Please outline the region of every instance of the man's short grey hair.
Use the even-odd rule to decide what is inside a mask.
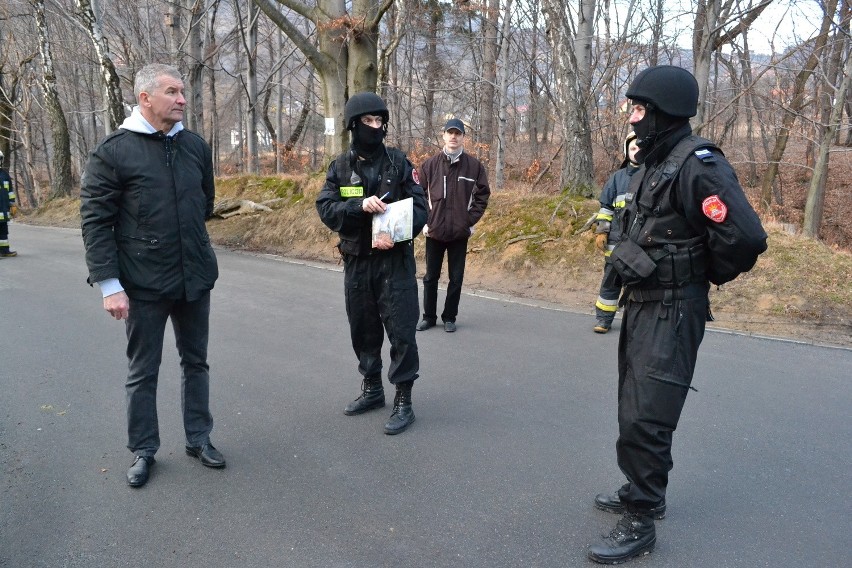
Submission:
[[[137,72],[134,83],[134,93],[137,99],[138,99],[141,92],[150,92],[156,89],[159,85],[159,78],[163,76],[167,76],[182,82],[183,78],[178,69],[170,65],[154,63],[146,65]]]

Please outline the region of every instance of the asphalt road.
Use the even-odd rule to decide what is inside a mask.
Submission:
[[[178,363],[169,330],[160,380],[161,447],[151,481],[141,490],[126,487],[125,474],[132,457],[125,447],[124,326],[104,314],[98,291],[88,287],[79,231],[12,225],[11,240],[21,256],[0,261],[0,567],[50,567],[464,567],[468,568],[589,566],[585,547],[618,519],[591,507],[594,494],[616,488],[623,480],[615,462],[616,332],[601,337],[590,332],[594,318],[545,305],[472,295],[463,296],[457,334],[436,328],[418,334],[422,371],[413,391],[417,422],[403,435],[391,437],[381,433],[391,407],[352,418],[341,412],[360,387],[345,320],[340,269],[305,265],[268,257],[218,251],[221,275],[214,293],[210,353],[215,442],[229,460],[226,470],[209,470],[183,453]],[[697,372],[675,440],[667,519],[657,522],[657,551],[631,565],[661,567],[848,566],[852,433],[852,351],[709,331],[700,352]]]

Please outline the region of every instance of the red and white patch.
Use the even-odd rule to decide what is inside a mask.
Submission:
[[[718,195],[713,195],[706,198],[702,203],[702,211],[706,217],[717,223],[722,223],[726,218],[728,209],[724,202],[720,199]]]
[[[412,168],[412,178],[419,186],[420,182],[419,174],[416,168]]]

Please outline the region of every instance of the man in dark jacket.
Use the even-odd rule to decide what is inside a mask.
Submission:
[[[447,121],[443,131],[444,146],[441,152],[427,160],[422,167],[423,185],[426,191],[429,214],[427,225],[423,231],[426,236],[426,269],[423,281],[424,288],[423,317],[417,327],[418,332],[436,326],[438,282],[445,253],[447,257],[449,280],[444,307],[441,317],[446,332],[456,332],[456,322],[463,281],[468,241],[474,226],[484,214],[490,195],[490,189],[485,168],[477,159],[464,151],[465,128],[462,121],[454,118]]]
[[[215,192],[211,148],[201,137],[183,128],[181,121],[185,107],[184,86],[179,72],[171,66],[155,64],[143,67],[136,75],[134,89],[138,104],[117,131],[106,137],[90,155],[83,177],[81,191],[82,229],[90,282],[100,285],[105,310],[117,320],[126,320],[127,350],[129,370],[126,382],[129,448],[136,457],[126,476],[129,486],[140,487],[146,483],[160,445],[156,402],[157,386],[166,322],[170,317],[174,330],[182,373],[182,405],[187,454],[199,459],[203,465],[216,468],[225,467],[225,459],[209,440],[214,421],[209,410],[209,379],[207,357],[210,304],[210,292],[218,276],[217,262],[204,223],[212,213]]]
[[[588,550],[590,560],[613,565],[653,551],[656,540],[654,520],[665,516],[668,473],[672,469],[671,444],[692,378],[709,311],[708,294],[710,283],[720,285],[753,268],[759,254],[766,250],[766,234],[723,153],[711,142],[693,135],[688,120],[697,113],[698,84],[690,72],[675,66],[656,66],[639,73],[626,93],[633,105],[630,121],[637,136],[643,166],[631,179],[626,206],[621,216],[620,235],[610,257],[626,288],[623,294],[624,310],[618,348],[619,370],[618,407],[619,438],[616,445],[618,464],[628,481],[613,494],[597,494],[595,507],[624,515],[610,534]]]
[[[363,377],[361,395],[345,407],[345,415],[357,415],[386,405],[381,375],[382,369],[381,349],[385,330],[391,343],[388,379],[396,388],[393,411],[384,428],[386,434],[393,435],[403,432],[415,419],[411,399],[412,386],[419,372],[419,359],[415,336],[418,313],[418,299],[412,238],[421,232],[426,220],[426,205],[418,174],[402,151],[383,145],[389,119],[389,112],[383,100],[373,92],[355,94],[347,101],[344,111],[344,127],[352,132],[352,147],[335,159],[329,167],[325,183],[316,201],[317,210],[323,223],[340,236],[338,247],[343,257],[346,312],[348,317],[352,345],[359,362],[358,370]],[[385,212],[389,204],[406,205],[405,199],[411,199],[411,218],[403,217],[411,226],[394,232],[407,235],[407,240],[396,242],[373,237],[373,217]]]

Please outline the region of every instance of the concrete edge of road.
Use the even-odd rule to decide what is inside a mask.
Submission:
[[[542,300],[518,297],[482,289],[462,290],[465,295],[496,301],[504,302],[550,310],[583,315],[594,315],[590,312],[571,308],[567,306]],[[276,254],[237,249],[227,247],[215,246],[214,248],[237,254],[248,255],[296,265],[301,265],[316,269],[339,272],[343,272],[343,267],[329,262],[306,260]],[[852,348],[824,343],[816,341],[802,340],[713,327],[707,327],[707,332],[739,336],[799,345],[815,346],[825,348],[852,352]],[[26,225],[28,226],[81,234],[81,229],[38,225]],[[422,289],[422,281],[417,283]],[[616,317],[620,319],[620,313]],[[442,285],[441,289],[446,290]]]
[[[594,315],[589,311],[584,311],[560,304],[540,300],[508,295],[484,289],[471,289],[461,291],[464,295],[537,308],[581,315]],[[852,348],[813,341],[794,339],[720,328],[708,327],[707,332],[736,336],[749,337],[757,339],[800,345],[814,346],[845,351],[852,351]],[[328,262],[306,260],[268,253],[262,253],[235,249],[223,248],[231,252],[255,256],[295,265],[302,265],[317,269],[339,272],[343,271],[343,267]],[[439,286],[440,290],[446,290],[445,286]],[[418,286],[422,289],[422,282],[418,282]],[[620,313],[616,318],[621,319]]]

